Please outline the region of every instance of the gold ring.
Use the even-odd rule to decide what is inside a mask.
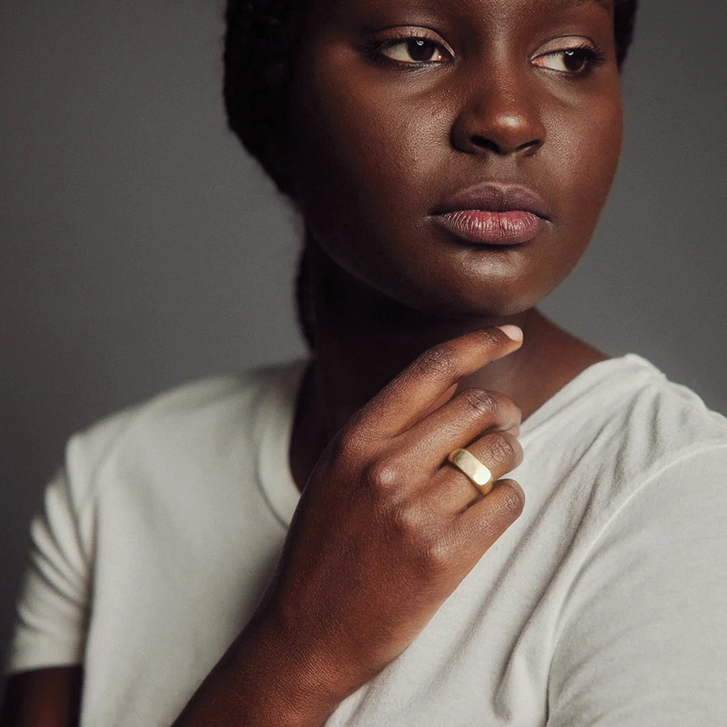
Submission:
[[[466,449],[456,449],[448,455],[448,461],[456,467],[464,474],[468,477],[478,490],[484,496],[488,495],[492,490],[494,482],[494,478],[490,470],[478,459]]]

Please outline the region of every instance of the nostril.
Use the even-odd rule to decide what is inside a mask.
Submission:
[[[517,151],[528,151],[535,152],[542,144],[542,140],[538,139],[534,139],[525,143],[518,147]]]
[[[546,131],[535,109],[525,108],[525,100],[521,103],[522,107],[514,108],[514,101],[506,106],[492,102],[486,104],[484,99],[478,99],[478,103],[467,105],[457,117],[450,130],[452,148],[467,153],[503,156],[515,153],[528,155],[536,153],[544,141]]]
[[[500,155],[505,155],[514,152],[520,152],[527,151],[534,152],[539,148],[542,142],[538,139],[532,139],[516,146],[499,143],[495,140],[482,135],[471,135],[470,140],[471,146],[477,149],[494,153]]]
[[[481,149],[493,152],[501,155],[504,151],[492,140],[480,135],[475,135],[470,138],[473,145]]]

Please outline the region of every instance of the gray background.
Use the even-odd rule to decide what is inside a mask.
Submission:
[[[297,246],[296,221],[225,127],[219,92],[222,2],[205,0],[1,0],[0,15],[0,654],[9,632],[12,606],[27,543],[27,520],[40,501],[41,486],[61,459],[65,437],[101,416],[191,377],[299,355],[304,349],[295,326],[291,293]],[[724,57],[727,5],[721,0],[644,0],[637,41],[624,78],[628,128],[622,167],[594,243],[576,272],[545,302],[544,309],[571,330],[613,355],[633,350],[649,358],[673,378],[696,389],[712,407],[727,413],[727,391],[723,376],[727,331],[724,321],[726,253],[727,76]]]

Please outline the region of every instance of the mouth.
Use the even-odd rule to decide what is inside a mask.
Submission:
[[[543,231],[551,219],[551,212],[546,202],[533,190],[522,186],[487,183],[467,188],[454,194],[432,212],[431,218],[444,229],[462,240],[481,245],[497,245],[502,246],[523,244],[530,241]]]

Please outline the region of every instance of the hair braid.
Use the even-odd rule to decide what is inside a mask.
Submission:
[[[270,151],[275,141],[282,138],[286,132],[288,112],[288,92],[295,57],[302,38],[303,27],[302,16],[305,0],[229,0],[226,12],[226,30],[224,54],[224,79],[223,92],[229,126],[252,156],[258,160],[282,192],[287,195],[291,194],[290,180],[271,162]]]

